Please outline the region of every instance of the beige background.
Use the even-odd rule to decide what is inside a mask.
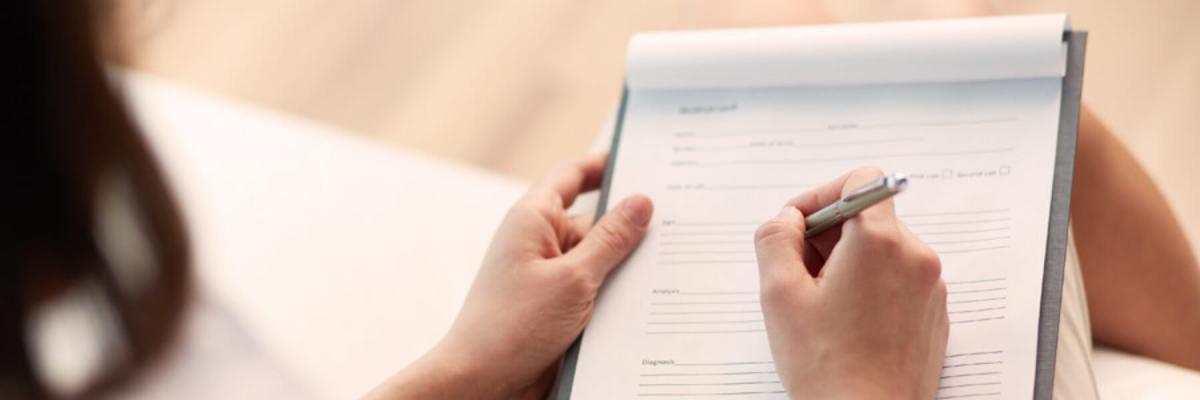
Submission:
[[[1196,175],[1200,146],[1200,28],[1200,0],[1131,1],[1033,0],[966,2],[949,1],[621,0],[556,1],[546,0],[121,0],[119,31],[127,65],[206,90],[258,103],[352,130],[386,144],[419,150],[522,178],[534,178],[549,167],[584,152],[620,93],[624,44],[633,32],[650,30],[871,21],[999,13],[1070,12],[1075,27],[1091,31],[1083,97],[1119,134],[1160,183],[1196,244],[1200,234],[1200,179]]]

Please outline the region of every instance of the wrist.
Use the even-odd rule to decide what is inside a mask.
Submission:
[[[873,379],[863,376],[858,376],[857,379],[851,379],[848,385],[843,385],[841,389],[828,398],[844,400],[879,399],[901,399],[924,400],[913,387],[905,384],[905,382],[888,381],[884,379]]]
[[[789,393],[789,398],[795,399],[814,398],[838,400],[909,399],[921,399],[911,388],[882,379],[873,378],[860,373],[829,376],[816,381],[810,380],[801,380],[792,382],[792,385],[785,385]]]
[[[440,344],[390,378],[383,384],[368,395],[369,398],[380,399],[472,398],[505,398],[503,384],[488,374],[484,368],[468,356],[459,354]]]
[[[849,400],[874,399],[891,399],[904,398],[901,393],[894,390],[889,390],[878,385],[868,384],[853,386],[847,390],[833,397],[834,399]]]

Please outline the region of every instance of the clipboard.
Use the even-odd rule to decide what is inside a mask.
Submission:
[[[1052,399],[1053,392],[1065,262],[1068,245],[1067,241],[1081,98],[1082,82],[1087,36],[1087,31],[1065,30],[1062,38],[1067,50],[1066,72],[1062,79],[1060,114],[1051,192],[1050,208],[1038,326],[1037,355],[1033,399]],[[596,220],[600,219],[607,208],[609,190],[621,137],[629,90],[625,86],[615,121],[612,142],[598,202]],[[551,398],[557,400],[570,400],[580,350],[585,329],[565,354]]]

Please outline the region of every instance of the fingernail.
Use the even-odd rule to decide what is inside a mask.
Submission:
[[[625,200],[622,205],[621,211],[624,216],[639,226],[644,226],[648,224],[650,220],[652,210],[652,206],[648,198],[640,195],[636,195]]]

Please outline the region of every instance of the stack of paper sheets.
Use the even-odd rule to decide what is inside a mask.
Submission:
[[[967,20],[816,27],[642,34],[630,42],[626,95],[607,195],[609,206],[632,193],[646,193],[656,202],[656,214],[644,243],[607,282],[574,360],[569,358],[561,394],[577,399],[668,397],[786,399],[772,362],[760,311],[753,231],[793,196],[855,168],[869,165],[910,176],[909,191],[896,198],[897,212],[913,232],[940,254],[947,284],[951,333],[938,398],[1028,398],[1033,393],[1041,295],[1066,53],[1064,14]]]

